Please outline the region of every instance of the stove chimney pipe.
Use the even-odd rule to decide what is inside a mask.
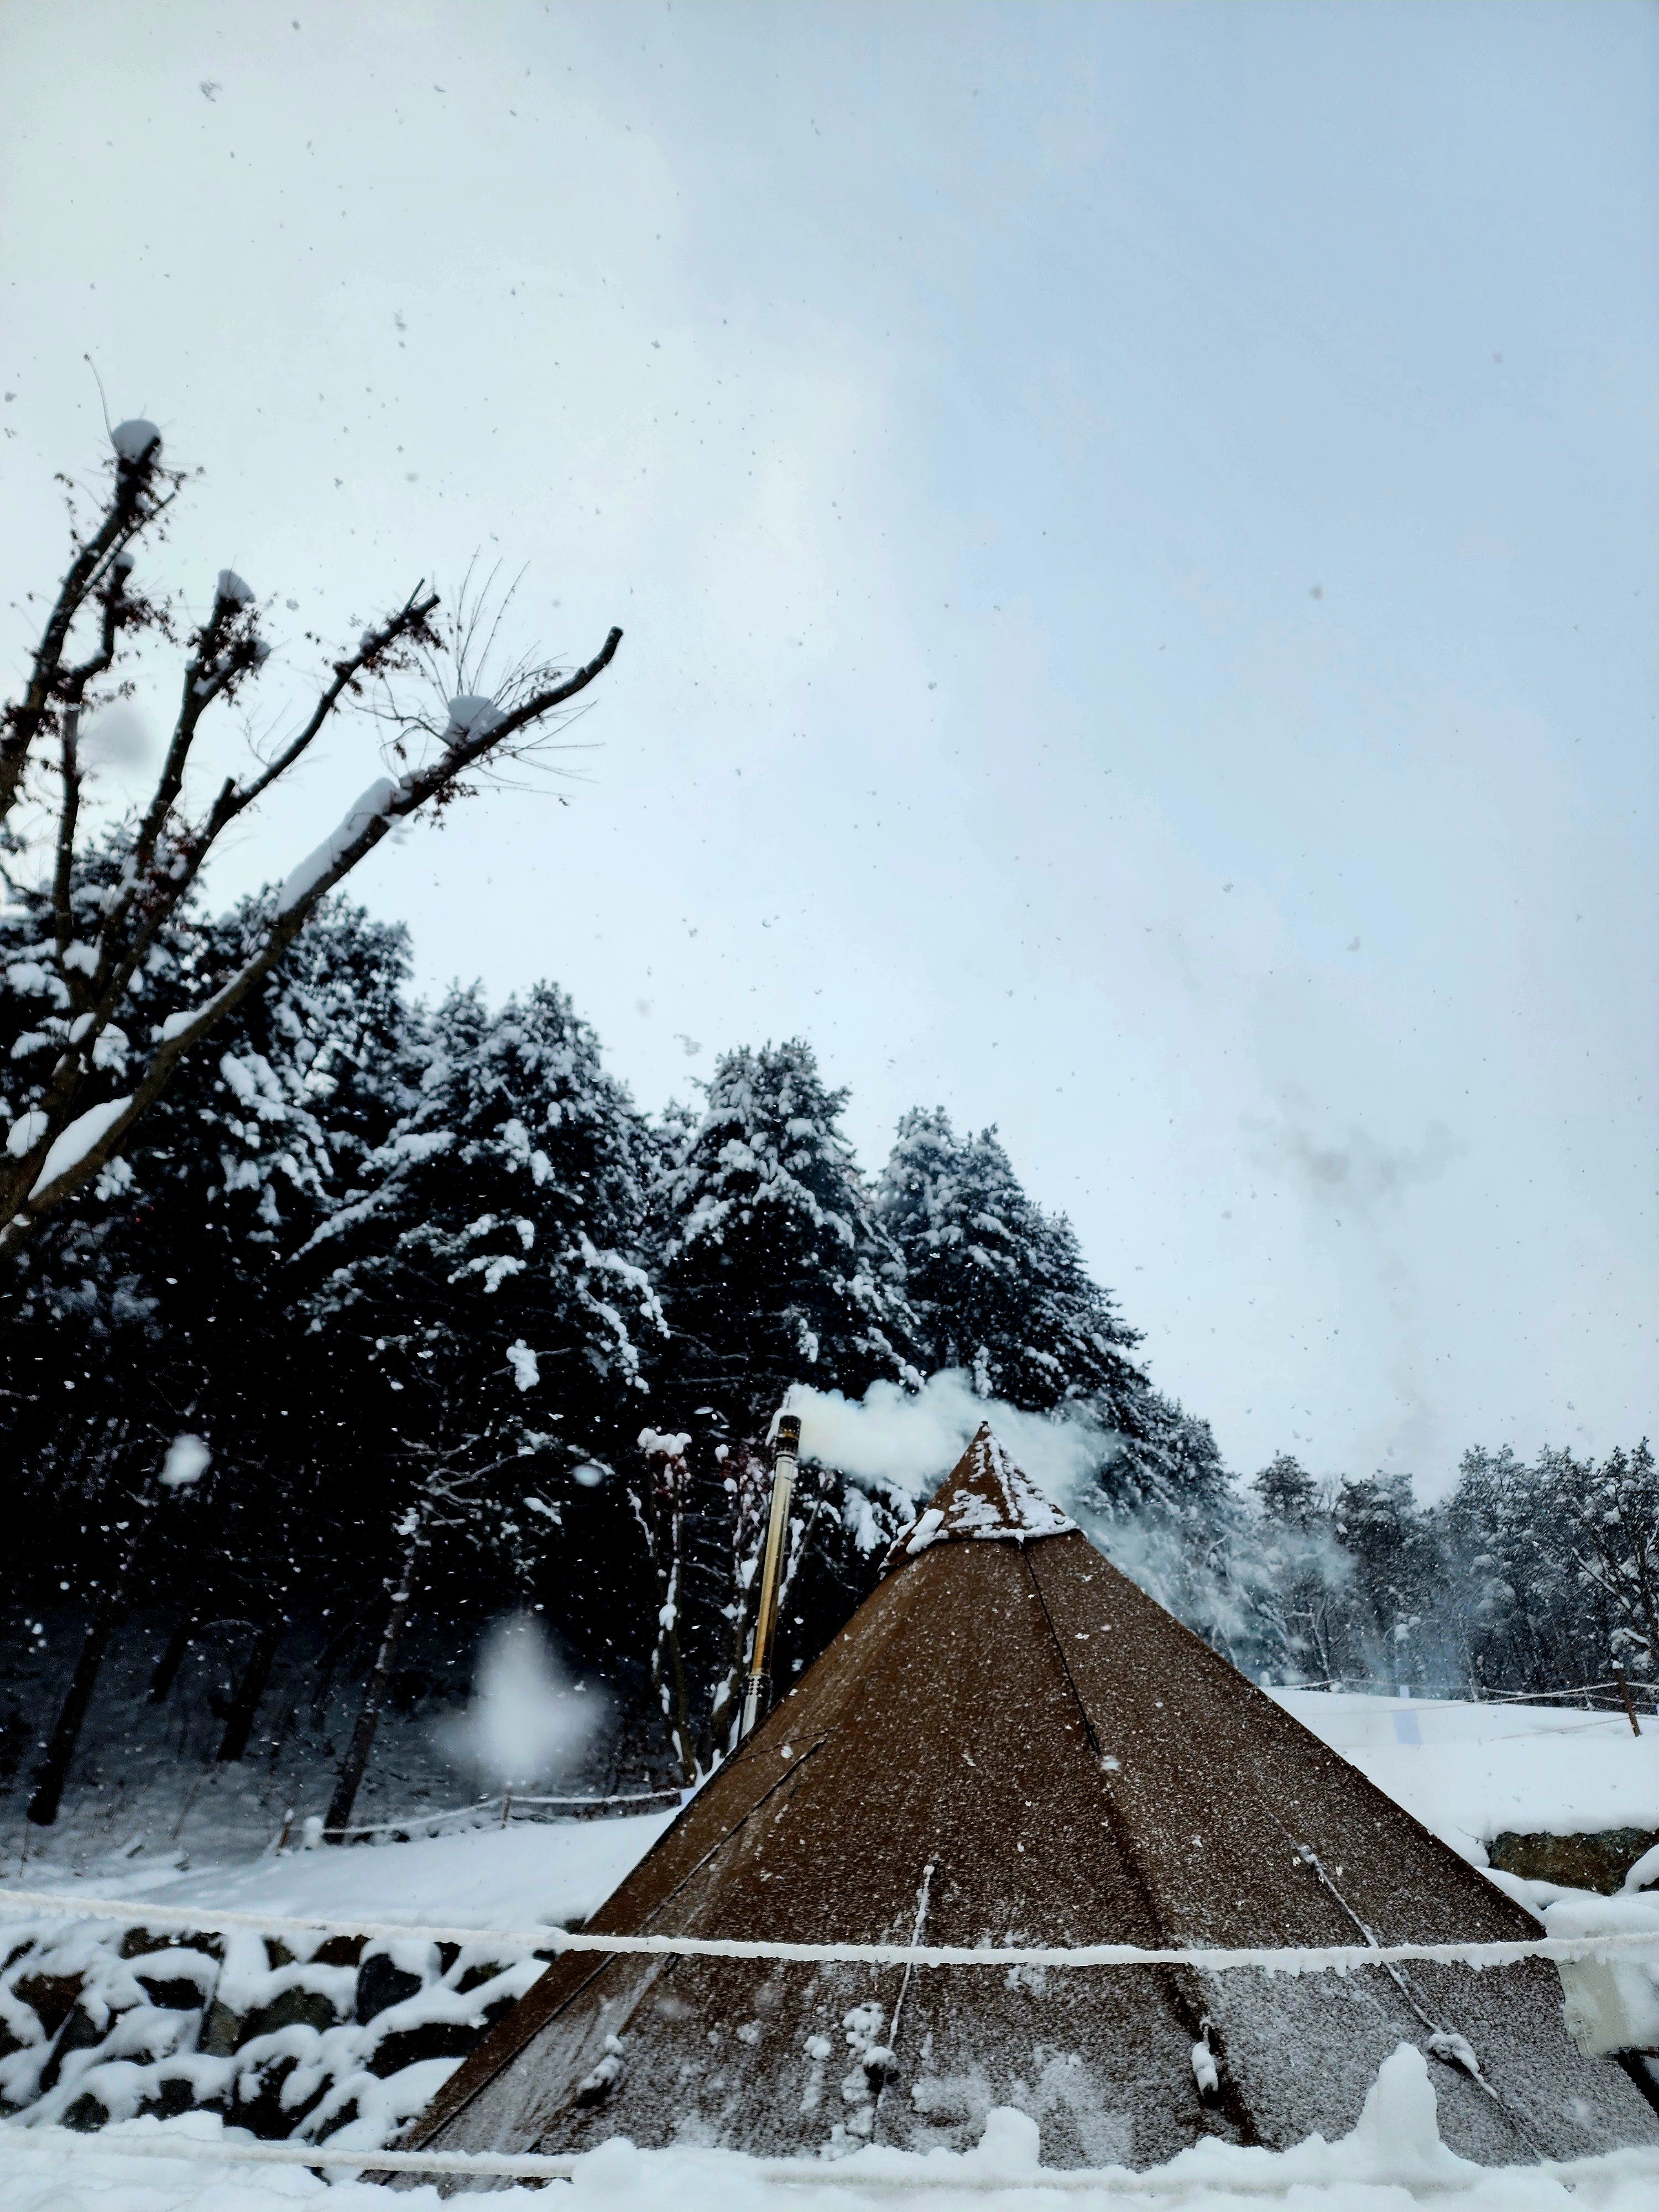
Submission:
[[[774,1450],[774,1477],[750,1670],[747,1680],[738,1740],[745,1741],[763,1716],[769,1702],[771,1660],[775,1639],[790,1506],[798,1464],[801,1425],[799,1417],[785,1413],[778,1418]]]

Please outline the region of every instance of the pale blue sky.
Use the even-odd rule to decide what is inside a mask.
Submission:
[[[102,428],[89,352],[118,413],[150,412],[193,467],[168,566],[199,593],[228,559],[276,601],[272,713],[307,665],[300,630],[367,616],[424,573],[452,586],[476,550],[528,564],[520,635],[574,653],[626,627],[569,798],[497,796],[375,858],[360,893],[411,924],[422,980],[562,981],[646,1103],[684,1092],[724,1044],[801,1032],[854,1094],[851,1123],[872,1167],[909,1103],[998,1124],[1035,1193],[1066,1210],[1138,1326],[1156,1379],[1207,1416],[1241,1468],[1290,1446],[1321,1471],[1407,1465],[1433,1491],[1469,1441],[1606,1446],[1654,1424],[1656,834],[1653,638],[1659,17],[1636,5],[707,6],[90,5],[0,9],[12,126],[0,150],[6,604],[57,548],[52,470],[91,464]],[[364,732],[345,738],[220,871],[225,895],[288,867],[376,770]]]

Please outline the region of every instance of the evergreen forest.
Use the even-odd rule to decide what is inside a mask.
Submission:
[[[730,1746],[769,1485],[768,1425],[792,1383],[860,1399],[877,1383],[909,1393],[946,1370],[975,1398],[1076,1425],[1101,1443],[1066,1504],[1109,1552],[1237,1663],[1262,1679],[1486,1696],[1654,1679],[1659,1645],[1659,1482],[1644,1440],[1595,1462],[1548,1449],[1531,1463],[1474,1441],[1431,1506],[1405,1474],[1315,1476],[1287,1454],[1261,1470],[1226,1468],[1204,1418],[1149,1382],[1134,1319],[1090,1273],[1071,1226],[1027,1192],[994,1130],[964,1132],[928,1107],[905,1115],[886,1161],[860,1163],[842,1127],[847,1103],[801,1040],[734,1046],[689,1104],[652,1118],[605,1067],[599,1038],[552,981],[492,1006],[475,987],[428,1006],[411,994],[408,939],[335,894],[275,971],[182,1066],[131,1145],[6,1265],[0,1367],[10,1528],[0,1632],[0,1776],[49,1824],[74,1777],[86,1715],[122,1697],[164,1711],[191,1668],[207,1685],[212,1723],[193,1755],[223,1766],[270,1759],[312,1724],[317,1755],[340,1769],[330,1820],[348,1823],[382,1713],[426,1723],[465,1694],[477,1636],[503,1612],[535,1613],[574,1671],[605,1686],[612,1772],[656,1786],[690,1784]],[[914,1499],[812,1462],[798,1491],[781,1632],[784,1675],[806,1664],[867,1591]],[[24,1121],[66,1026],[47,893],[13,885],[0,925],[5,1116]],[[134,991],[153,1032],[237,969],[265,920],[270,896],[216,920],[187,903],[155,937]],[[112,1029],[99,1048],[112,1092],[130,1041]],[[104,890],[95,852],[74,896],[90,905]]]

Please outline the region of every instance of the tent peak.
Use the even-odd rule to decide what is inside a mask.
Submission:
[[[1073,1531],[1077,1525],[1045,1497],[1017,1464],[986,1421],[920,1515],[895,1540],[885,1564],[890,1568],[941,1541],[973,1539],[1024,1541]]]

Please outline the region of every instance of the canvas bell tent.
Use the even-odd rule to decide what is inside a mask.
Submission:
[[[890,1558],[878,1588],[820,1659],[701,1792],[589,1924],[600,1931],[839,1945],[1281,1947],[1525,1940],[1539,1933],[1530,1917],[1111,1566],[981,1431]],[[872,2141],[909,2148],[971,2145],[992,2106],[1017,2106],[1037,2121],[1047,2164],[1158,2163],[1205,2135],[1274,2147],[1350,2130],[1380,2067],[1403,2039],[1429,2055],[1445,2140],[1467,2155],[1496,2164],[1659,2142],[1659,2121],[1629,2075],[1569,2041],[1557,1968],[1536,1959],[1481,1973],[1447,1965],[1293,1974],[1156,1966],[916,1966],[566,1953],[453,2075],[410,2140],[443,2150],[576,2151],[622,2134],[647,2147],[685,2141],[769,2154],[811,2154]]]

